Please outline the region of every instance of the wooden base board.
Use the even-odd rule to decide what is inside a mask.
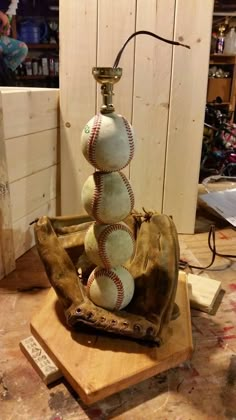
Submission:
[[[181,273],[179,279],[176,301],[180,308],[181,316],[176,320],[171,322],[173,329],[173,334],[167,343],[159,348],[146,346],[125,338],[118,338],[111,335],[102,335],[96,332],[94,334],[71,330],[66,326],[63,311],[52,288],[49,293],[42,310],[33,317],[31,324],[31,332],[60,370],[68,381],[86,404],[91,404],[121,390],[144,380],[154,375],[173,367],[190,358],[193,351],[190,313],[186,275]]]

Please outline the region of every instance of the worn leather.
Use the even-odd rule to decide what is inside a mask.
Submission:
[[[124,310],[112,312],[94,305],[86,295],[86,282],[94,266],[88,259],[84,250],[84,239],[86,231],[93,221],[87,216],[77,216],[73,218],[55,218],[41,217],[35,225],[35,233],[38,250],[49,279],[56,292],[63,307],[68,325],[73,328],[78,328],[82,324],[101,330],[161,345],[167,340],[171,333],[171,319],[176,318],[179,313],[175,300],[178,278],[179,246],[175,225],[170,217],[153,212],[145,212],[141,213],[134,212],[124,220],[132,230],[135,238],[135,253],[125,266],[135,279],[135,291],[132,301]]]

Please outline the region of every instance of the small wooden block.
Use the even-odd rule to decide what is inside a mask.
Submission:
[[[221,289],[221,282],[208,277],[193,274],[189,273],[188,275],[189,295],[191,307],[197,309],[201,310],[208,313],[210,313],[219,294]]]
[[[20,347],[22,351],[29,361],[33,367],[37,372],[45,384],[48,385],[64,376],[62,373],[43,349],[37,341],[33,336],[29,336],[29,337],[25,339],[20,342]]]
[[[176,366],[190,358],[193,351],[190,310],[186,277],[185,273],[180,273],[177,292],[176,301],[180,309],[180,317],[170,323],[173,333],[169,340],[161,348],[145,346],[141,343],[107,334],[100,334],[94,329],[94,333],[70,329],[66,324],[62,308],[53,289],[51,289],[45,300],[42,310],[35,315],[31,322],[31,332],[61,370],[64,376],[86,404],[91,404],[121,390],[138,383],[154,375]]]

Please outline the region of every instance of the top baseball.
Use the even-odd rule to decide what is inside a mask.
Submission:
[[[106,115],[98,114],[91,119],[86,125],[83,130],[81,138],[81,145],[83,154],[89,163],[97,169],[107,172],[119,171],[128,165],[133,157],[134,151],[134,135],[132,127],[124,117],[113,112]]]

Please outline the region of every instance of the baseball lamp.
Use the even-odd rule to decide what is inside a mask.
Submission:
[[[49,292],[45,305],[35,316],[31,322],[31,331],[54,359],[67,379],[86,404],[93,403],[129,386],[190,359],[193,350],[186,278],[185,273],[179,273],[179,244],[176,228],[171,217],[152,211],[134,211],[134,195],[129,181],[122,171],[133,158],[135,146],[135,135],[132,127],[125,117],[115,112],[112,99],[114,86],[122,77],[122,69],[118,66],[121,55],[128,41],[136,35],[143,34],[150,35],[174,45],[181,45],[177,42],[165,40],[149,32],[141,31],[131,35],[118,54],[113,67],[95,67],[92,71],[96,81],[101,85],[102,101],[100,112],[88,121],[82,132],[81,143],[83,155],[94,169],[82,187],[82,202],[88,215],[41,217],[35,222],[35,233],[37,248],[53,290]]]
[[[113,67],[94,67],[92,73],[95,79],[101,86],[101,91],[103,102],[99,113],[92,118],[84,127],[81,137],[81,144],[82,152],[87,161],[94,167],[95,171],[86,181],[82,190],[82,202],[85,209],[95,222],[89,229],[85,237],[85,250],[89,259],[98,266],[90,274],[87,285],[87,293],[90,299],[97,305],[110,310],[117,310],[122,309],[130,303],[134,293],[134,282],[133,278],[123,265],[133,255],[135,246],[132,233],[128,227],[123,221],[132,211],[134,206],[134,195],[129,181],[121,170],[131,163],[134,154],[135,144],[135,135],[132,127],[125,117],[116,113],[113,103],[113,87],[120,79],[122,75],[122,70],[118,65],[123,51],[128,42],[135,36],[142,34],[149,35],[171,44],[187,46],[174,41],[167,40],[147,31],[139,31],[130,36],[116,57]]]
[[[116,57],[113,67],[95,67],[92,71],[96,81],[101,85],[102,101],[100,112],[88,121],[82,132],[81,145],[84,156],[94,169],[83,185],[82,192],[82,203],[88,215],[69,217],[50,218],[45,216],[39,219],[35,225],[35,232],[37,247],[50,281],[64,309],[67,324],[73,328],[82,324],[107,332],[150,342],[160,345],[164,343],[172,333],[168,323],[181,315],[181,302],[187,299],[185,292],[179,306],[175,302],[178,280],[179,248],[178,238],[174,222],[169,216],[152,211],[134,211],[134,195],[130,182],[122,171],[133,158],[135,146],[135,135],[132,127],[125,117],[115,112],[113,101],[113,87],[121,78],[122,70],[119,66],[119,61],[127,42],[135,36],[141,34],[149,35],[174,45],[182,45],[177,42],[166,40],[148,31],[140,31],[130,36]]]
[[[88,231],[85,237],[85,250],[89,259],[97,265],[90,275],[87,285],[87,293],[90,299],[97,305],[110,310],[120,310],[130,303],[134,292],[134,280],[130,273],[123,265],[133,254],[135,242],[132,232],[123,221],[132,211],[134,204],[134,195],[129,181],[121,170],[127,166],[133,157],[135,145],[135,138],[133,130],[129,122],[122,116],[116,113],[113,104],[113,85],[120,80],[122,73],[122,68],[93,68],[93,74],[96,81],[101,84],[101,90],[103,101],[99,114],[92,118],[84,127],[81,138],[81,145],[83,154],[89,163],[95,168],[95,172],[87,178],[82,190],[82,202],[87,212],[95,221]]]

